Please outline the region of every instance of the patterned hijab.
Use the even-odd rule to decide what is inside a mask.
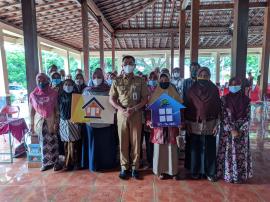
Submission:
[[[250,99],[246,96],[244,92],[242,90],[236,93],[231,93],[231,92],[225,96],[224,95],[225,103],[225,107],[230,110],[233,120],[234,121],[236,121],[241,118],[245,118],[247,115],[247,109],[250,103]],[[235,81],[237,85],[243,85],[240,79],[238,78],[231,78],[229,82],[229,85],[231,85],[233,81]]]
[[[49,85],[49,79],[47,75],[43,73],[39,73],[36,77],[37,83],[38,81],[38,79],[42,77],[47,84],[47,86],[43,89],[38,88],[40,87],[36,87],[30,95],[29,100],[36,112],[40,114],[43,118],[47,118],[51,116],[53,114],[54,110],[54,106],[56,105],[57,101],[57,97],[58,95],[56,91],[52,89],[51,88]]]

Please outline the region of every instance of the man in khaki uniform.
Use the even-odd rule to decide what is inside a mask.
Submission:
[[[110,92],[110,102],[117,110],[117,120],[118,130],[120,145],[120,155],[121,171],[119,177],[122,179],[127,179],[127,172],[131,165],[132,171],[132,177],[139,179],[139,175],[138,170],[139,166],[140,152],[141,130],[142,126],[142,112],[141,110],[145,105],[147,103],[148,91],[146,83],[141,77],[135,76],[133,72],[136,66],[135,63],[135,58],[131,56],[125,56],[122,60],[122,66],[124,74],[117,78],[112,84]],[[131,154],[128,154],[130,150]]]

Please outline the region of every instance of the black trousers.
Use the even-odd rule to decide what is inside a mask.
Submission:
[[[211,177],[215,176],[216,172],[216,137],[212,135],[198,135],[192,134],[190,135],[191,161],[191,174],[200,174],[205,175]]]
[[[186,133],[185,138],[185,157],[184,166],[185,168],[190,170],[191,158],[191,148],[190,137],[190,133],[189,135],[187,131]]]
[[[150,132],[145,132],[147,131],[142,130],[141,146],[140,160],[141,159],[143,159],[143,151],[142,147],[143,141],[145,138],[146,150],[146,155],[147,161],[152,167],[153,163],[153,149],[154,145],[153,144],[150,140]]]

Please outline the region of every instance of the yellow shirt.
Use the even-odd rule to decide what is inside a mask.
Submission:
[[[147,98],[149,93],[148,90],[147,85],[143,78],[137,76],[131,75],[133,76],[128,76],[124,75],[124,76],[117,77],[115,81],[113,81],[110,91],[109,95],[112,96],[117,99],[118,103],[119,104],[123,107],[132,107],[136,105],[141,102],[141,100],[145,99]]]

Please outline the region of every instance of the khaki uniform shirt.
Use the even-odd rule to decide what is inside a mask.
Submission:
[[[112,96],[117,99],[118,103],[119,104],[123,107],[125,108],[129,107],[133,107],[139,103],[140,103],[142,99],[147,99],[148,95],[148,90],[146,82],[141,77],[135,76],[134,75],[129,77],[125,75],[116,78],[111,87],[109,95]]]

